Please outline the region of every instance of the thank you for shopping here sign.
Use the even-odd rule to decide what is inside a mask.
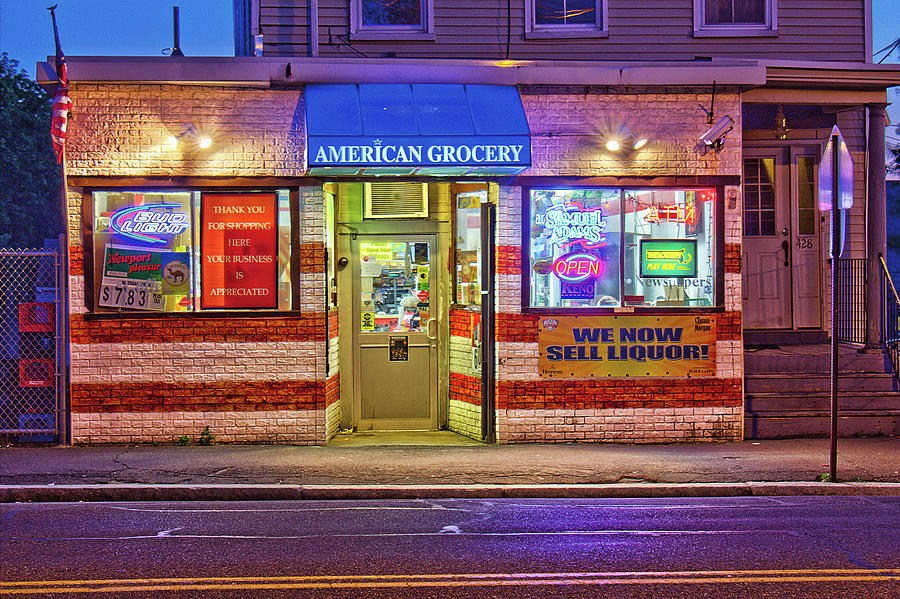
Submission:
[[[256,193],[238,194],[204,193],[202,197],[201,222],[201,248],[202,308],[277,308],[277,206],[275,193]]]
[[[715,315],[621,315],[542,317],[539,321],[539,372],[542,377],[708,377],[715,375],[715,352],[716,324]]]

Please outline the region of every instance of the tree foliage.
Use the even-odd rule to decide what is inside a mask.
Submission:
[[[56,163],[50,136],[50,121],[52,109],[52,98],[35,82],[28,78],[26,72],[18,70],[18,61],[10,59],[5,51],[0,56],[0,247],[13,248],[42,248],[44,238],[54,238],[61,232],[59,214],[61,186],[59,168]]]

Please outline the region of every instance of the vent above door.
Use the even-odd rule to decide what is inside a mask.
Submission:
[[[368,219],[383,218],[423,218],[428,216],[428,206],[427,183],[399,182],[384,181],[378,182],[365,183],[365,200],[364,217]]]

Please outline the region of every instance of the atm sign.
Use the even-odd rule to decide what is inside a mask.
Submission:
[[[553,264],[553,271],[561,280],[569,282],[576,282],[598,278],[603,272],[603,263],[598,256],[582,252],[574,252],[562,256],[556,259]]]

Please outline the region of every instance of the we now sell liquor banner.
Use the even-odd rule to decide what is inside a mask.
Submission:
[[[715,376],[715,354],[716,324],[714,315],[619,315],[544,317],[539,320],[539,372],[542,377],[706,377]]]

